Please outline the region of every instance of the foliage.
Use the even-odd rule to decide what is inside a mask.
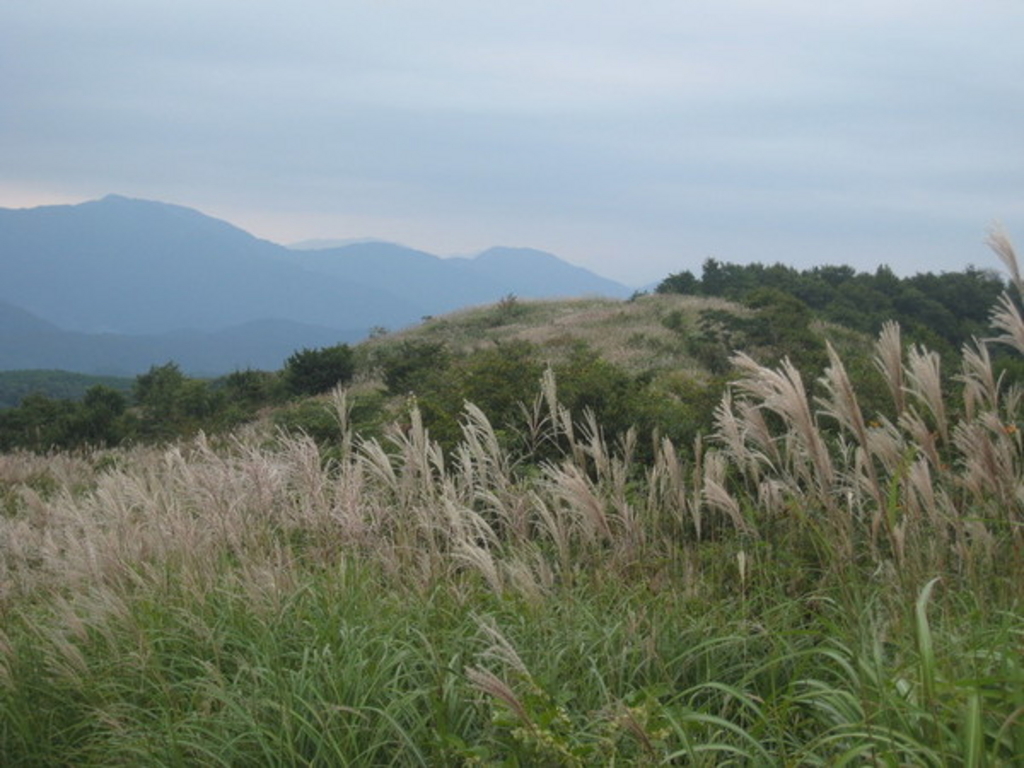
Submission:
[[[337,404],[330,398],[304,398],[292,402],[273,411],[272,423],[286,434],[310,437],[325,450],[338,446],[344,437]],[[347,393],[346,412],[344,416],[347,427],[357,431],[364,438],[381,437],[387,415],[386,395],[375,389]]]
[[[146,439],[168,439],[193,432],[209,420],[222,409],[224,402],[223,394],[212,391],[206,382],[186,377],[176,363],[171,362],[160,366],[152,366],[148,372],[137,377],[133,390],[135,401],[141,410],[140,436]]]
[[[228,400],[249,409],[255,409],[284,399],[285,394],[281,373],[247,369],[235,371],[211,383],[213,390],[223,390]]]
[[[51,399],[39,393],[25,397],[18,408],[0,411],[0,450],[7,451],[20,448],[43,452],[56,448],[70,448],[86,445],[98,447],[117,444],[128,430],[131,423],[126,414],[127,398],[119,391],[103,385],[95,385],[86,392],[81,402]]]
[[[461,437],[460,418],[466,402],[473,402],[496,424],[503,428],[511,427],[521,418],[521,403],[530,400],[537,389],[543,366],[533,345],[526,342],[513,341],[484,348],[459,357],[441,358],[420,382],[409,381],[411,393],[434,437],[447,447],[454,447]]]
[[[305,348],[294,353],[286,360],[284,367],[284,377],[290,392],[296,395],[314,395],[326,392],[338,385],[349,382],[356,371],[353,351],[346,343],[333,346],[316,349]]]
[[[397,395],[407,394],[428,379],[435,371],[444,371],[451,365],[452,356],[445,342],[425,340],[406,340],[394,346],[389,347],[372,359],[372,363],[380,367],[383,380],[390,393]]]
[[[165,441],[191,435],[200,430],[216,433],[255,418],[259,409],[283,401],[283,392],[278,374],[258,371],[240,371],[212,382],[186,377],[174,362],[150,368],[134,380],[129,393],[103,385],[93,385],[79,400],[53,399],[37,393],[26,397],[18,407],[0,411],[0,450],[26,449],[41,452],[89,447],[115,446],[123,443]]]
[[[110,376],[97,376],[54,370],[19,370],[17,371],[0,371],[0,410],[18,405],[25,396],[32,394],[39,394],[52,399],[73,400],[82,398],[88,389],[97,385],[102,385],[126,394],[130,392],[132,379]]]
[[[10,765],[724,765],[1016,765],[1024,753],[1023,560],[1024,439],[1019,422],[1024,391],[999,378],[987,344],[965,347],[950,376],[935,352],[903,341],[898,325],[887,324],[877,337],[867,369],[857,370],[829,343],[825,368],[812,384],[789,358],[771,365],[738,354],[733,381],[701,381],[685,374],[637,376],[581,348],[549,367],[529,344],[504,344],[453,357],[436,378],[410,376],[416,391],[396,423],[366,429],[386,409],[380,390],[341,390],[291,403],[300,428],[251,427],[223,441],[202,435],[172,444],[37,455],[17,451],[0,455],[0,751]],[[140,415],[186,425],[226,398],[168,364],[141,376],[136,391]],[[618,420],[660,406],[687,423],[713,410],[712,431],[688,454],[675,435],[661,434],[645,456]],[[524,401],[528,441],[495,426],[481,407],[463,402],[451,448],[437,440],[418,404],[452,395],[480,394],[494,413],[510,419]],[[1008,293],[991,315],[1000,343],[1017,358],[1024,353],[1024,317]],[[29,429],[69,428],[78,407],[38,396],[2,416],[39,411]],[[80,405],[112,425],[128,415],[116,394],[97,388]],[[271,377],[241,375],[235,391],[271,391]],[[759,308],[799,317],[801,308],[773,294]],[[540,373],[539,393],[530,401],[528,377]],[[318,443],[304,424],[328,431]]]
[[[688,271],[672,274],[659,284],[657,292],[722,297],[748,303],[764,289],[782,292],[802,302],[819,317],[871,334],[877,334],[886,320],[898,321],[908,339],[930,345],[945,354],[953,354],[973,337],[986,334],[989,310],[1007,285],[997,273],[971,267],[962,272],[936,274],[924,273],[900,279],[888,267],[879,267],[875,273],[859,273],[847,266],[821,266],[801,271],[779,264],[729,264],[707,259],[700,280]]]
[[[880,340],[879,361],[896,350],[908,389],[898,424],[861,425],[838,359],[832,356],[816,418],[794,371],[742,362],[743,377],[719,405],[715,432],[699,462],[684,465],[670,439],[642,466],[625,446],[615,450],[592,419],[573,418],[548,377],[540,443],[561,448],[537,473],[516,476],[515,461],[479,409],[466,408],[458,447],[448,454],[430,439],[414,410],[407,428],[340,442],[328,457],[309,436],[251,434],[217,447],[200,438],[182,447],[117,454],[113,461],[11,456],[0,462],[0,484],[14,488],[0,523],[4,626],[0,641],[0,750],[11,764],[184,763],[619,764],[1012,764],[1024,743],[1024,666],[1011,650],[1021,637],[1019,537],[1023,445],[1005,420],[1015,405],[988,386],[984,359],[971,360],[962,376],[973,407],[955,425],[944,421],[925,371],[929,360],[896,346],[891,335]],[[579,351],[575,366],[580,394],[621,374]],[[334,428],[347,435],[352,402],[336,395]],[[919,479],[932,462],[950,463],[928,492]],[[843,440],[875,458],[873,474]],[[47,467],[50,489],[42,494],[39,467]],[[822,428],[825,419],[839,422],[841,434]],[[150,382],[175,378],[163,369]]]

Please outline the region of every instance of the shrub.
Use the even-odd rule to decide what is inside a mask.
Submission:
[[[450,366],[452,360],[452,356],[445,343],[421,340],[407,340],[382,352],[378,359],[385,385],[392,394],[405,394],[419,390],[425,383]]]
[[[305,348],[292,354],[286,361],[284,367],[284,375],[289,391],[295,395],[313,395],[325,392],[340,384],[350,381],[355,372],[355,365],[353,351],[346,343],[333,346],[315,349]]]

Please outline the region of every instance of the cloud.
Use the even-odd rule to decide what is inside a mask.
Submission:
[[[1024,50],[1018,40],[1024,9],[1009,1],[824,4],[800,1],[646,2],[628,7],[616,2],[416,2],[412,0],[140,3],[129,0],[92,0],[87,10],[70,0],[36,0],[0,8],[0,167],[4,168],[3,200],[84,197],[116,192],[192,204],[278,240],[376,235],[439,251],[465,251],[503,241],[545,247],[614,276],[639,275],[647,281],[715,252],[723,258],[849,261],[870,266],[880,256],[953,269],[985,257],[978,244],[992,217],[1024,230],[1020,136],[1024,134]]]

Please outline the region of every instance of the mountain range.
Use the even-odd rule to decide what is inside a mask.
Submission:
[[[431,315],[512,295],[524,298],[549,298],[588,295],[627,297],[633,290],[541,251],[522,248],[493,248],[471,258],[444,258],[392,243],[358,240],[336,247],[286,247],[256,237],[228,223],[180,206],[113,195],[86,203],[0,211],[0,370],[55,368],[86,373],[132,375],[172,359],[191,375],[213,375],[243,368],[278,368],[294,349],[357,341],[376,328],[400,329]]]

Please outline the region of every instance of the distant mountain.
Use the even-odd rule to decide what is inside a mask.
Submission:
[[[260,239],[228,223],[180,206],[111,195],[88,203],[0,211],[0,370],[55,367],[84,372],[129,373],[172,358],[190,372],[223,372],[240,366],[275,367],[296,347],[359,340],[375,327],[400,328],[431,315],[470,305],[492,302],[511,293],[525,298],[586,295],[627,296],[630,289],[540,252],[520,249],[494,249],[472,259],[446,259],[398,245],[373,241],[320,250],[294,250]]]
[[[57,326],[43,320],[22,308],[5,301],[0,300],[0,334],[36,334],[60,331]]]
[[[61,330],[10,304],[0,303],[0,371],[57,369],[96,375],[134,376],[155,364],[176,361],[188,374],[213,376],[240,369],[278,369],[293,351],[302,347],[322,347],[344,342],[355,342],[366,335],[363,329],[341,330],[277,320],[255,321],[215,332],[181,331],[150,335],[92,334]]]
[[[524,298],[559,298],[596,295],[618,298],[628,297],[633,291],[625,286],[563,261],[546,252],[521,248],[493,248],[471,258],[443,258],[421,251],[390,243],[374,241],[328,249],[300,251],[294,254],[295,262],[312,271],[337,277],[345,277],[379,290],[385,290],[403,300],[429,306],[429,314],[438,314],[467,306],[491,303],[511,294]]]
[[[419,310],[388,294],[344,280],[327,280],[294,267],[288,249],[259,239],[227,223],[179,206],[112,196],[75,206],[53,206],[24,210],[0,210],[0,251],[5,279],[0,284],[0,297],[68,330],[88,332],[155,333],[184,329],[212,331],[263,317],[340,328],[364,327],[414,318]]]
[[[311,250],[321,250],[345,247],[350,245],[385,242],[376,238],[345,238],[343,239],[310,239],[288,244],[285,246],[290,250],[296,250],[300,251]]]
[[[475,274],[484,277],[493,284],[507,286],[506,295],[509,291],[523,298],[541,298],[552,297],[565,298],[589,295],[625,298],[632,294],[632,289],[611,280],[599,276],[587,270],[570,264],[547,252],[529,248],[493,247],[470,259],[453,259],[452,263],[464,267]]]

